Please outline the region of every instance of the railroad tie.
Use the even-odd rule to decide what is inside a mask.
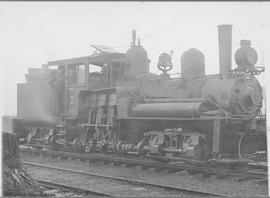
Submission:
[[[65,156],[61,156],[61,158],[59,159],[63,160],[67,160],[69,158]]]
[[[155,167],[154,170],[155,172],[159,172],[163,170],[165,168],[159,167]]]
[[[146,166],[141,166],[142,171],[143,170],[146,170],[152,167]]]
[[[268,179],[257,179],[259,180],[255,180],[255,183],[259,185],[268,184]]]
[[[174,173],[177,175],[187,175],[187,170],[181,170],[181,171]]]
[[[204,178],[208,178],[212,175],[208,173],[203,173],[202,175]]]
[[[228,178],[228,175],[217,175],[217,179],[224,179]]]
[[[111,165],[116,166],[120,166],[122,164],[119,162],[110,162]]]
[[[216,180],[217,179],[217,175],[215,174],[211,174],[210,177],[211,179]]]
[[[110,161],[102,161],[104,165],[106,164],[110,164]]]
[[[134,164],[124,164],[126,168],[127,166],[127,168],[137,166]]]
[[[195,175],[199,173],[198,171],[188,170],[188,174],[191,175]]]
[[[238,182],[246,181],[252,179],[248,177],[237,177],[232,179]]]
[[[45,154],[41,153],[40,152],[39,157],[44,157],[44,155]]]
[[[50,155],[51,158],[57,158],[59,156],[52,153]]]
[[[172,169],[164,169],[164,172],[169,174],[171,173],[175,173],[180,170]]]

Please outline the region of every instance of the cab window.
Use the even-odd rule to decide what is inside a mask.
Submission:
[[[85,86],[86,84],[86,69],[85,65],[81,64],[82,65],[69,65],[68,68],[68,85],[73,86]]]

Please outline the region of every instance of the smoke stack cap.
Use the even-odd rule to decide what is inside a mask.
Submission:
[[[241,40],[240,43],[241,46],[250,46],[251,45],[251,41],[249,40]]]

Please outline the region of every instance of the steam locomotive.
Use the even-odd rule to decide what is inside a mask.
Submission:
[[[21,143],[38,149],[45,148],[87,153],[98,151],[107,152],[134,153],[145,155],[169,156],[202,160],[213,158],[248,158],[261,151],[266,151],[266,133],[265,118],[261,111],[263,95],[261,86],[255,76],[264,71],[263,67],[255,66],[257,59],[257,52],[252,48],[249,40],[241,40],[240,47],[235,54],[235,60],[238,66],[233,71],[231,65],[232,25],[218,25],[220,74],[206,76],[205,71],[204,54],[193,47],[181,55],[181,77],[174,78],[167,73],[172,67],[171,55],[165,52],[159,56],[158,68],[162,71],[162,75],[150,74],[147,53],[136,36],[135,29],[132,33],[132,40],[130,49],[125,53],[120,53],[106,49],[102,46],[94,46],[97,51],[89,56],[53,61],[43,65],[41,69],[29,68],[25,83],[18,84],[17,108],[18,116],[14,117],[3,117],[4,128],[10,127]]]

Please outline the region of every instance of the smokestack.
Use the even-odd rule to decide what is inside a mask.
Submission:
[[[220,74],[224,74],[229,73],[232,69],[232,25],[227,25],[219,25],[218,28],[218,32],[219,50],[219,70]]]

